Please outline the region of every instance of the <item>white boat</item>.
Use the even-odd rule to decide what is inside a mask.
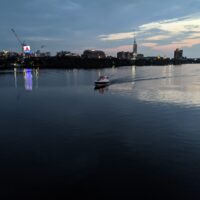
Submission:
[[[95,86],[98,86],[100,87],[103,86],[101,87],[109,85],[110,81],[108,77],[109,76],[100,76],[98,80],[95,81]]]

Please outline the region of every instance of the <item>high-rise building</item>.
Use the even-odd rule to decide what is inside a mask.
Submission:
[[[183,58],[183,50],[181,50],[177,48],[174,52],[174,58],[175,60],[179,60]]]
[[[130,52],[125,52],[121,51],[123,52],[118,52],[117,54],[117,58],[121,60],[127,60],[125,59],[129,60],[133,58],[133,54]]]
[[[82,55],[83,58],[98,59],[102,59],[106,58],[106,56],[105,52],[104,52],[100,50],[85,50]]]

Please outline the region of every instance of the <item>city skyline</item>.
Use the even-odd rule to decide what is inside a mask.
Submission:
[[[14,28],[22,40],[24,40],[36,51],[43,45],[45,46],[44,50],[54,53],[61,50],[67,50],[79,53],[86,49],[100,49],[111,55],[115,55],[120,51],[131,51],[133,42],[134,32],[135,32],[138,45],[138,53],[142,53],[147,56],[152,55],[164,55],[172,57],[175,49],[180,48],[184,49],[184,54],[188,57],[200,57],[200,23],[200,14],[199,10],[200,4],[200,0],[193,0],[189,2],[185,0],[181,0],[163,2],[156,0],[151,0],[147,2],[135,0],[119,0],[115,1],[107,0],[102,0],[98,3],[91,0],[76,0],[72,1],[56,0],[37,0],[30,2],[24,0],[20,0],[16,2],[2,0],[0,11],[1,30],[0,35],[0,49],[19,51],[19,45],[9,29]]]

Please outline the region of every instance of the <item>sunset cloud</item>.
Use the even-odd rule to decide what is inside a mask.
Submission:
[[[146,24],[139,26],[139,30],[140,30],[143,32],[151,31],[153,30],[157,30],[162,31],[166,33],[166,35],[170,36],[179,35],[183,33],[196,32],[200,31],[200,14],[198,14],[187,16],[184,17],[167,20],[157,21],[159,22],[154,22]]]
[[[106,35],[102,35],[98,36],[99,39],[103,41],[110,41],[121,40],[130,39],[134,37],[134,32],[128,32],[124,33],[118,33]]]
[[[145,47],[154,47],[158,45],[157,43],[142,43],[141,45]]]
[[[166,20],[163,20],[140,25],[137,29],[136,35],[139,40],[142,41],[141,46],[145,47],[149,47],[155,50],[159,51],[170,52],[177,48],[192,47],[192,46],[200,44],[200,13],[183,17]],[[133,38],[134,32],[126,32],[124,33],[120,33],[104,35],[99,36],[99,39],[105,41],[127,40],[128,39]]]
[[[107,48],[103,49],[107,54],[114,53],[112,52],[116,53],[120,51],[124,51],[125,52],[133,50],[132,49],[132,45],[122,45],[124,46],[119,46],[115,48]]]
[[[138,47],[138,52],[150,55],[156,55],[160,53],[153,48],[165,48],[175,46],[185,46],[189,49],[186,50],[188,56],[199,56],[200,46],[193,46],[199,44],[200,32],[200,13],[199,8],[200,4],[200,0],[182,0],[180,4],[173,0],[164,1],[154,0],[116,0],[118,1],[108,0],[95,1],[89,0],[38,0],[30,1],[24,0],[12,1],[12,7],[9,0],[2,0],[0,10],[1,31],[0,32],[0,48],[11,50],[16,49],[19,53],[21,50],[14,37],[10,32],[10,28],[14,28],[21,39],[31,45],[33,51],[36,51],[41,42],[46,44],[51,52],[55,55],[57,51],[64,50],[74,51],[77,49],[87,49],[92,46],[95,49],[103,49],[107,48],[114,51],[111,55],[116,56],[115,49],[127,49],[126,45],[132,45],[135,31]],[[192,45],[193,48],[187,47]]]
[[[141,36],[146,33],[151,34],[155,34],[145,39],[148,40],[161,40],[171,38],[175,36],[179,36],[183,34],[187,37],[200,36],[199,31],[200,33],[200,14],[194,14],[196,15],[192,15],[180,18],[176,18],[167,20],[161,20],[161,21],[144,24],[138,27],[137,32],[134,33],[139,36],[139,37],[143,37]],[[133,30],[130,32],[116,33],[105,35],[101,35],[97,37],[101,40],[111,41],[118,40],[124,40],[132,38],[134,34]],[[159,35],[154,35],[156,34],[152,32],[155,31]]]
[[[163,45],[161,45],[153,43],[145,43],[141,45],[143,46],[150,47],[154,50],[165,52],[171,52],[175,50],[177,48],[192,47],[192,46],[200,44],[200,38],[198,39],[186,39],[178,41],[173,42],[169,44]]]
[[[170,36],[168,35],[158,35],[150,37],[149,37],[144,40],[157,41],[162,40],[170,38]]]

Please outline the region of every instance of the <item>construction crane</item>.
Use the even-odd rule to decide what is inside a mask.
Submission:
[[[22,42],[17,34],[14,29],[11,29],[12,32],[18,41],[22,49],[22,56],[23,54],[23,49],[25,45],[26,47],[26,45],[25,41]]]

